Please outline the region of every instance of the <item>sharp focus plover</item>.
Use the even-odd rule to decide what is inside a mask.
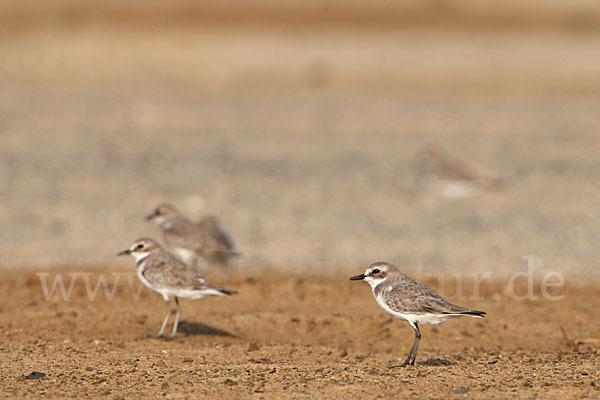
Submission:
[[[418,166],[419,174],[422,179],[425,186],[428,190],[448,199],[456,199],[475,196],[482,194],[486,191],[501,187],[502,182],[499,178],[481,170],[453,159],[439,148],[434,146],[430,146],[422,150],[418,154]]]
[[[197,223],[185,217],[173,206],[169,204],[161,204],[150,214],[145,217],[149,220],[153,220],[158,226],[166,244],[179,258],[189,265],[196,266],[199,256],[208,262],[227,266],[233,257],[241,255],[234,251],[234,246],[230,237],[221,227],[216,217],[210,215]]]
[[[162,337],[170,315],[173,311],[170,304],[169,297],[174,297],[176,305],[176,313],[172,331],[171,338],[175,336],[180,316],[179,297],[194,299],[200,299],[210,296],[231,296],[235,291],[221,288],[210,284],[195,270],[185,264],[162,248],[160,244],[151,238],[140,238],[129,249],[122,251],[117,255],[132,255],[135,259],[137,267],[137,274],[142,283],[150,289],[161,294],[166,302],[168,310],[158,334],[152,337]]]
[[[364,273],[350,278],[350,280],[366,280],[372,288],[375,299],[381,308],[397,318],[408,321],[415,332],[415,338],[408,355],[402,366],[414,365],[421,336],[418,323],[439,324],[450,318],[461,316],[482,317],[486,312],[467,309],[450,303],[433,290],[405,275],[395,266],[386,262],[378,262],[369,266]]]

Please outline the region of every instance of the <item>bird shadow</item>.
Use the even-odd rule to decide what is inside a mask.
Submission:
[[[454,365],[457,363],[455,362],[444,359],[436,358],[431,358],[426,360],[417,362],[416,365],[419,366],[447,366]],[[388,368],[392,369],[399,368],[404,368],[408,366],[401,364],[396,364],[388,366]]]
[[[447,366],[456,364],[456,362],[450,361],[445,359],[435,358],[431,358],[420,362],[417,362],[417,365],[432,366]]]
[[[180,321],[177,331],[186,335],[197,335],[220,336],[225,337],[240,338],[240,337],[232,333],[213,327],[197,322]]]

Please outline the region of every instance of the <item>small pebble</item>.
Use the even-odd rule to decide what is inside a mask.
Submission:
[[[46,376],[46,374],[42,372],[34,371],[29,374],[30,375],[25,376],[25,379],[30,380],[36,379],[40,379]]]
[[[456,394],[463,394],[468,392],[469,390],[468,388],[463,386],[459,386],[455,391]]]

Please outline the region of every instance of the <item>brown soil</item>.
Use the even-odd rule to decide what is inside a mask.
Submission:
[[[412,331],[406,323],[392,319],[377,306],[366,283],[347,281],[350,275],[361,271],[274,271],[261,268],[208,273],[212,281],[240,291],[234,299],[217,298],[200,301],[182,300],[183,318],[176,340],[147,339],[158,330],[164,311],[164,301],[157,296],[151,297],[145,289],[134,302],[126,277],[122,277],[110,302],[102,290],[90,301],[82,277],[77,278],[69,300],[64,300],[58,291],[47,302],[38,276],[31,272],[3,271],[0,285],[5,297],[0,314],[0,384],[6,397],[211,398],[397,398],[401,397],[534,398],[600,397],[599,348],[600,322],[594,316],[600,302],[598,284],[568,282],[552,295],[566,295],[562,301],[547,301],[536,291],[537,301],[513,301],[505,295],[506,282],[487,283],[481,286],[481,301],[461,300],[456,303],[489,312],[485,319],[458,318],[442,325],[422,327],[423,338],[416,367],[398,368],[412,341]],[[103,272],[113,285],[115,268],[95,268],[90,279],[92,289]],[[60,270],[69,288],[68,270]],[[46,278],[53,283],[56,269]],[[137,289],[140,281],[132,276]],[[425,281],[438,288],[436,281]]]

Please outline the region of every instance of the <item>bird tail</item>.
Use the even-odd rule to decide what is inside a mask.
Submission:
[[[242,253],[230,251],[215,251],[211,256],[213,261],[216,263],[226,267],[231,265],[231,258],[237,257],[241,257]]]
[[[242,253],[233,251],[219,250],[217,250],[212,254],[216,257],[241,257],[242,255]]]
[[[472,310],[468,310],[459,314],[464,315],[475,317],[483,318],[486,313],[487,312],[482,311]]]
[[[237,291],[228,289],[222,288],[218,286],[208,284],[202,288],[202,290],[205,296],[225,296],[230,297],[235,294],[237,294]]]
[[[222,293],[222,294],[227,296],[231,296],[238,293],[237,291],[233,290],[226,289],[222,288],[219,288],[218,291]]]

